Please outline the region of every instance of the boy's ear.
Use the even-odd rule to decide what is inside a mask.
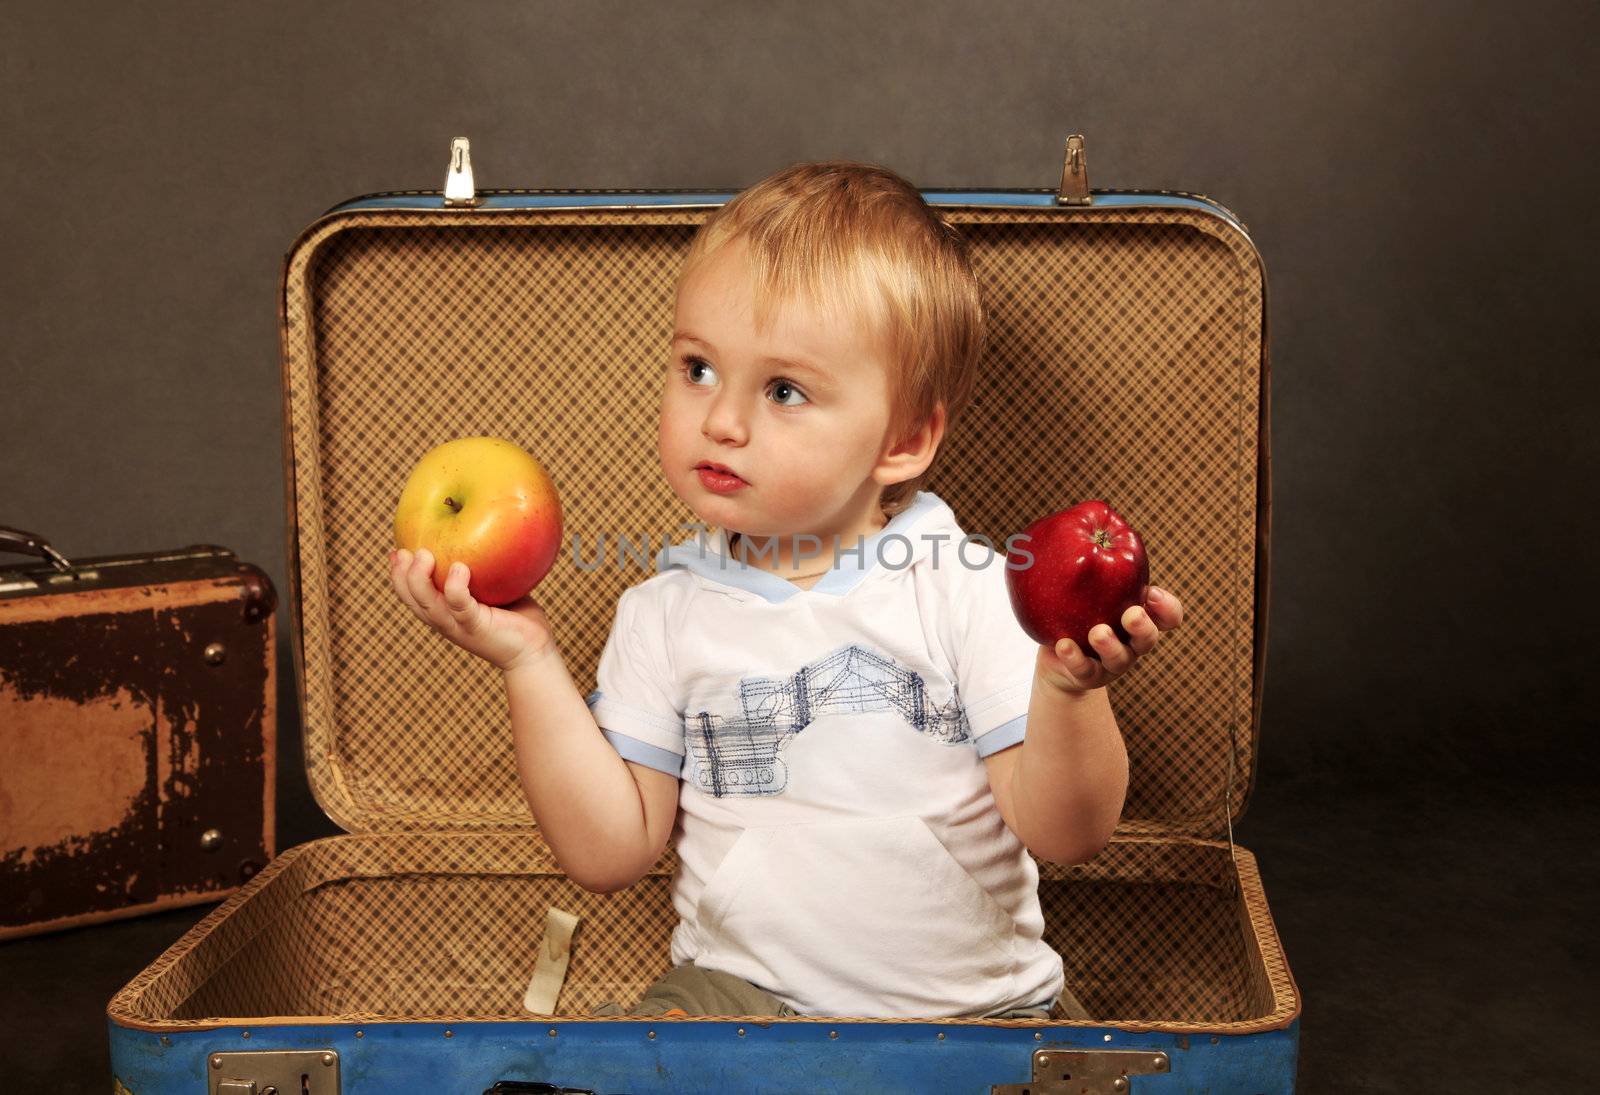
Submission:
[[[885,450],[872,476],[884,487],[912,479],[921,474],[931,463],[944,434],[946,419],[946,411],[943,402],[938,402],[929,416],[920,426],[898,442],[890,444]]]

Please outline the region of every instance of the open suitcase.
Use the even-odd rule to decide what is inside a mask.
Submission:
[[[1047,933],[1092,1021],[590,1017],[602,1000],[632,1001],[669,963],[671,849],[641,882],[615,895],[592,895],[565,879],[540,839],[518,787],[503,689],[494,670],[417,625],[392,594],[385,567],[394,503],[413,462],[432,445],[463,435],[503,435],[538,455],[560,488],[568,536],[612,529],[655,539],[694,519],[664,483],[653,441],[675,271],[695,229],[732,192],[550,190],[473,192],[464,140],[456,143],[445,191],[382,194],[343,203],[309,226],[285,258],[281,298],[292,589],[309,780],[320,805],[349,833],[289,848],[116,994],[107,1011],[117,1089],[141,1095],[527,1091],[664,1092],[1292,1092],[1301,1008],[1251,854],[1230,839],[1253,784],[1263,667],[1268,533],[1267,340],[1263,265],[1240,219],[1208,198],[1168,192],[1088,190],[1081,137],[1072,137],[1060,189],[923,191],[968,238],[992,308],[990,351],[934,489],[972,532],[999,544],[1034,518],[1090,496],[1108,499],[1147,539],[1154,580],[1183,597],[1186,623],[1110,694],[1130,752],[1131,782],[1119,834],[1095,861],[1069,868],[1040,864]],[[611,566],[582,572],[566,552],[538,589],[580,690],[591,681],[619,593],[649,573]],[[552,906],[580,917],[563,986],[551,1015],[529,1014],[523,1001]],[[1021,474],[993,475],[994,454]]]

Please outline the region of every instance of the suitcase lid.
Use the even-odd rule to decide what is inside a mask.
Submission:
[[[387,575],[394,509],[409,471],[428,448],[459,436],[503,436],[535,454],[556,482],[565,516],[561,556],[537,589],[579,694],[589,694],[619,593],[654,572],[632,563],[580,572],[572,559],[572,536],[649,537],[651,550],[695,518],[665,484],[655,451],[661,358],[672,316],[674,276],[695,229],[737,190],[481,190],[454,206],[452,188],[370,195],[337,205],[303,232],[284,259],[280,295],[291,594],[309,784],[324,811],[347,831],[533,827],[516,772],[507,706],[498,671],[424,628],[396,599]],[[972,398],[928,487],[949,502],[966,532],[1000,543],[1038,517],[1088,498],[1105,498],[1145,537],[1153,581],[1182,599],[1186,621],[1109,691],[1130,759],[1130,782],[1120,832],[1221,836],[1245,808],[1256,765],[1265,640],[1269,514],[1267,325],[1264,268],[1242,220],[1206,197],[1175,192],[1087,190],[1060,189],[923,189],[923,196],[965,234],[990,307],[990,340]],[[983,454],[1014,451],[1019,437],[1055,454],[1011,478],[985,474]]]
[[[41,539],[41,558],[27,560],[0,555],[0,603],[15,603],[26,599],[68,596],[190,582],[221,582],[243,586],[244,612],[246,620],[260,620],[273,613],[277,597],[269,576],[258,566],[240,561],[232,550],[217,545],[197,544],[171,550],[82,557],[67,559]],[[13,550],[0,544],[0,553]]]

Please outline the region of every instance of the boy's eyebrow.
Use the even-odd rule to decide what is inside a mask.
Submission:
[[[821,367],[804,361],[770,355],[761,358],[761,364],[782,366],[795,371],[808,373],[825,385],[831,385],[832,381],[827,371]],[[696,343],[715,353],[715,349],[709,342],[685,332],[675,332],[673,341],[681,340]]]

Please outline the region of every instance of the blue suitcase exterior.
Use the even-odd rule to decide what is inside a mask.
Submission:
[[[304,1079],[277,1093],[372,1095],[383,1092],[588,1091],[603,1095],[667,1092],[959,1092],[974,1095],[1055,1095],[1069,1091],[1291,1093],[1294,1088],[1301,1002],[1273,927],[1253,856],[1231,843],[1231,822],[1242,810],[1254,771],[1264,648],[1269,504],[1265,277],[1240,219],[1197,194],[1086,190],[1088,205],[1068,200],[1067,190],[924,190],[925,199],[960,224],[964,211],[1004,225],[1097,218],[1141,237],[1145,224],[1198,232],[1226,245],[1242,273],[1232,344],[1238,346],[1239,391],[1219,400],[1241,416],[1237,431],[1223,439],[1244,447],[1227,502],[1242,525],[1249,561],[1227,607],[1246,621],[1233,651],[1242,670],[1215,692],[1226,712],[1226,747],[1202,774],[1196,796],[1165,815],[1140,818],[1107,849],[1151,899],[1115,905],[1137,918],[1164,907],[1150,883],[1217,890],[1227,911],[1207,928],[1238,969],[1197,965],[1178,974],[1192,995],[1167,997],[1150,1013],[1099,1021],[586,1018],[576,1010],[551,1015],[389,1014],[381,1007],[278,1012],[258,1008],[237,957],[260,936],[289,932],[286,888],[304,886],[307,896],[342,880],[307,874],[310,857],[392,832],[399,848],[419,829],[439,846],[485,843],[483,813],[453,819],[423,810],[392,821],[400,796],[364,809],[349,785],[362,774],[339,752],[357,738],[333,738],[347,698],[329,684],[336,674],[352,694],[350,661],[333,661],[338,553],[349,528],[332,515],[356,488],[334,464],[340,404],[327,394],[341,379],[311,362],[328,341],[304,296],[336,291],[339,247],[387,232],[411,233],[386,261],[406,260],[415,239],[456,251],[495,245],[492,233],[544,225],[653,225],[656,212],[692,218],[733,198],[734,191],[479,192],[464,205],[445,204],[448,191],[370,196],[336,206],[306,230],[286,260],[284,301],[286,442],[294,610],[301,619],[295,656],[307,726],[307,766],[318,801],[350,834],[289,849],[184,936],[111,1001],[107,1019],[116,1092],[131,1095],[264,1092],[259,1054],[300,1050]],[[1164,929],[1137,936],[1140,976],[1160,979]],[[231,927],[239,937],[229,957],[201,968],[198,957]],[[389,876],[447,878],[456,867],[404,866],[404,854]],[[1227,1005],[1205,995],[1208,979],[1228,981]],[[501,834],[528,830],[496,813],[486,826]],[[371,786],[415,788],[409,774]],[[460,791],[439,775],[445,807]],[[373,558],[370,542],[350,548],[353,558]],[[364,509],[383,526],[387,502]],[[324,945],[308,934],[297,953]]]
[[[1299,1019],[1282,1030],[1247,1036],[1198,1037],[1086,1027],[1063,1036],[1061,1031],[957,1029],[931,1024],[842,1026],[834,1040],[827,1025],[795,1032],[749,1023],[526,1023],[316,1025],[227,1029],[168,1037],[111,1025],[112,1055],[118,1083],[132,1095],[193,1095],[204,1090],[211,1055],[248,1052],[268,1040],[273,1047],[335,1050],[343,1095],[390,1092],[483,1094],[503,1079],[524,1079],[607,1095],[660,1095],[689,1092],[781,1092],[810,1095],[927,1095],[941,1091],[988,1095],[994,1084],[1025,1085],[1044,1095],[1052,1089],[1030,1082],[1035,1051],[1119,1048],[1165,1055],[1168,1071],[1133,1075],[1130,1090],[1138,1095],[1184,1093],[1283,1095],[1293,1092]]]

